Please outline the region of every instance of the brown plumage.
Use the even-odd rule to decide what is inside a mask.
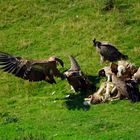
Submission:
[[[138,71],[138,69],[135,65],[130,63],[131,62],[123,61],[118,61],[118,64],[113,63],[113,69],[117,75],[119,77],[125,80],[129,80],[132,79],[133,75]]]
[[[71,68],[67,71],[64,73],[69,83],[76,92],[78,91],[87,90],[91,85],[86,75],[81,71],[80,66],[79,66],[77,61],[76,60],[73,56],[70,56]]]
[[[129,99],[130,101],[135,102],[140,101],[140,91],[139,93],[138,83],[134,80],[130,79],[128,80],[122,77],[117,77],[116,64],[111,64],[112,78],[112,82],[116,87],[118,91],[118,93],[116,97],[117,98],[125,98],[125,97]]]
[[[63,68],[63,61],[57,57],[54,56],[49,58],[50,59],[42,60],[28,60],[21,57],[16,57],[6,53],[2,52],[0,52],[0,61],[1,69],[4,71],[12,74],[23,79],[31,81],[39,81],[43,80],[48,81],[46,82],[53,84],[51,83],[56,83],[54,77],[54,76],[58,77],[63,78],[63,74],[61,74],[59,70],[57,68],[57,63],[60,63]]]
[[[95,38],[93,41],[93,45],[95,46],[97,51],[100,55],[101,59],[101,62],[103,62],[107,60],[111,62],[116,61],[122,59],[127,59],[128,57],[128,56],[123,54],[116,48],[112,45],[108,43],[105,43],[98,41],[97,42]]]
[[[133,65],[132,64],[125,61],[122,61],[118,62],[118,64],[112,63],[109,70],[109,67],[101,69],[98,74],[100,75],[98,76],[106,76],[107,74],[111,75],[111,78],[112,82],[117,90],[118,92],[116,96],[111,98],[114,99],[121,99],[126,98],[133,102],[135,102],[140,101],[140,94],[138,86],[138,82],[137,82],[134,77],[132,80],[133,73],[134,74],[136,70],[137,72],[137,68]]]

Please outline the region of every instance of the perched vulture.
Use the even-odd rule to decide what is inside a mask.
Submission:
[[[73,90],[77,92],[79,91],[86,90],[90,88],[91,84],[88,79],[86,75],[81,71],[80,67],[77,62],[75,58],[72,56],[70,56],[71,68],[69,70],[64,73],[65,77],[67,78],[68,82],[71,86]]]
[[[12,55],[2,52],[0,52],[0,68],[4,71],[12,74],[23,79],[31,81],[39,81],[44,80],[49,83],[54,84],[52,83],[56,83],[54,77],[54,76],[58,77],[63,78],[63,74],[61,74],[59,70],[57,68],[57,63],[61,63],[60,64],[63,68],[63,61],[57,57],[54,56],[49,58],[50,59],[42,60],[28,60],[21,57],[12,56]]]
[[[100,55],[101,62],[107,61],[107,60],[111,62],[119,60],[124,59],[124,60],[128,58],[128,56],[123,54],[116,48],[112,45],[111,44],[98,41],[97,42],[95,38],[93,41],[93,45],[95,46],[97,51]]]

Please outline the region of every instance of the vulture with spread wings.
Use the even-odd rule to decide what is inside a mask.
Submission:
[[[68,82],[71,86],[72,89],[77,92],[80,91],[86,90],[91,88],[92,85],[87,76],[82,72],[78,63],[74,57],[72,56],[70,56],[71,68],[64,73],[65,77],[67,78]]]
[[[95,38],[93,41],[93,44],[96,48],[98,53],[100,54],[101,62],[103,62],[107,60],[111,62],[119,60],[124,59],[124,60],[128,58],[128,56],[123,54],[116,48],[112,45],[108,43],[105,43],[98,41],[97,42]]]
[[[12,74],[23,79],[31,81],[39,81],[44,80],[49,83],[54,84],[52,83],[56,83],[54,77],[54,76],[59,77],[63,79],[63,73],[62,75],[58,69],[57,70],[57,66],[58,62],[63,68],[63,61],[57,57],[53,56],[46,60],[28,60],[21,57],[16,57],[6,53],[2,52],[0,52],[0,68],[4,71]]]

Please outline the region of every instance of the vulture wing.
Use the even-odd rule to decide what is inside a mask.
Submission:
[[[23,79],[25,79],[31,81],[39,81],[44,80],[50,83],[55,83],[55,79],[54,81],[52,70],[53,72],[53,65],[56,66],[56,64],[55,57],[53,61],[51,57],[51,61],[47,60],[42,61],[36,60],[38,61],[32,60],[28,60],[24,59],[21,57],[16,57],[6,53],[0,52],[0,61],[1,69],[3,69],[3,71],[10,73],[14,75]],[[57,69],[56,70],[59,72]]]
[[[91,86],[91,85],[90,81],[89,81],[87,76],[82,72],[78,63],[74,57],[72,56],[70,56],[71,68],[67,71],[65,73],[66,79],[67,77],[68,82],[73,88],[76,92],[79,91],[86,90],[90,88]]]
[[[79,71],[80,69],[80,67],[78,63],[75,58],[71,55],[70,57],[69,55],[69,57],[71,64],[71,69],[70,67],[69,71]]]

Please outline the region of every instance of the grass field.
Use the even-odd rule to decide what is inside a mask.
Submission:
[[[55,55],[63,59],[65,66],[64,68],[59,67],[60,71],[63,71],[70,67],[68,55],[75,55],[83,71],[88,75],[94,77],[94,83],[96,87],[99,86],[99,82],[96,78],[98,69],[107,64],[100,64],[99,56],[92,46],[92,40],[94,37],[102,41],[107,41],[117,46],[120,51],[129,56],[129,60],[139,66],[140,64],[140,4],[139,0],[115,0],[110,9],[108,0],[0,0],[0,50],[15,55],[30,59],[43,59],[53,55]],[[45,82],[37,82],[31,83],[18,78],[4,72],[0,71],[0,140],[73,140],[125,140],[139,140],[140,136],[140,103],[135,103],[133,104],[126,100],[94,105],[89,108],[85,108],[82,103],[84,99],[78,93],[74,93],[72,100],[63,98],[69,94],[73,94],[66,80],[56,79],[57,84],[51,85]]]

